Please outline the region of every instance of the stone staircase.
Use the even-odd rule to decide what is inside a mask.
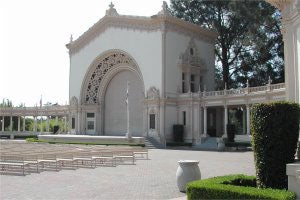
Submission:
[[[164,147],[163,145],[153,138],[151,137],[145,137],[145,147],[149,149],[163,149]]]

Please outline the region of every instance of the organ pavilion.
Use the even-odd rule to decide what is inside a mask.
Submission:
[[[161,11],[150,17],[131,16],[119,14],[111,2],[105,16],[84,33],[76,40],[71,39],[68,45],[70,59],[70,68],[69,91],[70,99],[69,116],[71,133],[76,134],[101,135],[125,135],[127,128],[126,95],[128,81],[130,85],[129,93],[130,123],[132,136],[146,136],[151,137],[162,143],[173,138],[172,133],[174,124],[184,124],[184,138],[186,142],[198,143],[204,137],[210,136],[219,137],[226,137],[226,126],[229,122],[228,116],[231,108],[239,109],[242,116],[239,130],[241,134],[249,134],[249,127],[250,105],[257,102],[285,99],[285,91],[284,84],[265,86],[261,88],[245,88],[237,90],[231,90],[213,91],[215,87],[215,60],[214,47],[217,34],[193,24],[171,16],[164,1]]]

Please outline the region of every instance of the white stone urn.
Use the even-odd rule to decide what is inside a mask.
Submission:
[[[217,148],[220,152],[221,151],[225,150],[225,143],[223,139],[224,138],[218,138],[217,141]]]
[[[177,181],[177,185],[179,189],[181,192],[185,192],[186,190],[186,185],[187,183],[192,181],[201,179],[201,175],[200,170],[198,165],[199,161],[195,160],[181,160],[177,162],[179,163],[179,165],[176,174]]]

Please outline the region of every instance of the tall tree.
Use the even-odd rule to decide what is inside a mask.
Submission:
[[[245,85],[248,79],[252,86],[266,83],[269,76],[278,82],[283,80],[283,47],[282,37],[280,31],[280,18],[279,13],[274,7],[263,1],[259,1],[209,0],[171,0],[171,13],[175,16],[196,24],[204,28],[216,31],[219,35],[216,42],[215,55],[216,53],[216,75],[217,83],[220,83],[218,87],[223,88],[226,83],[228,87],[236,87]]]

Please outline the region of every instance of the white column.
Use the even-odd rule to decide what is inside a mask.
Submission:
[[[64,119],[64,132],[67,133],[67,116],[65,116]]]
[[[58,125],[58,116],[56,116],[55,121],[55,125]]]
[[[201,126],[202,128],[201,123],[202,125],[201,112],[201,108],[200,103],[198,103],[197,108],[197,118],[196,123],[197,121],[196,125],[197,123],[197,134],[196,141],[198,142],[200,138],[201,130]]]
[[[243,107],[242,120],[243,130],[243,134],[247,133],[246,124],[246,111]]]
[[[46,131],[49,132],[49,116],[47,116],[46,121]]]
[[[189,118],[190,122],[190,127],[192,128],[190,128],[192,136],[192,141],[193,145],[195,142],[194,127],[194,122],[193,124],[194,118],[193,114],[194,116],[193,108],[193,104],[192,101],[189,107],[190,113],[190,118],[189,116],[190,120]]]
[[[37,119],[35,115],[34,117],[34,123],[33,132],[37,132]]]
[[[224,107],[224,135],[221,137],[226,138],[227,138],[227,131],[228,117],[228,109],[226,105]]]
[[[248,105],[246,105],[246,117],[247,131],[247,135],[250,135],[250,106]]]
[[[23,130],[22,128],[23,132],[27,131],[25,129],[25,115],[23,118]]]
[[[161,102],[160,109],[160,121],[159,126],[160,136],[163,137],[163,141],[160,142],[163,142],[165,148],[166,147],[166,143],[165,128],[165,102],[163,102],[162,104]]]
[[[129,102],[130,104],[129,99],[129,89],[130,85],[128,81],[127,82],[127,90],[126,97],[127,113],[127,135],[126,133],[127,138],[131,138],[131,133],[130,118],[130,109]]]
[[[149,123],[148,125],[149,118],[148,109],[147,105],[145,105],[143,106],[144,110],[144,136],[147,137],[148,137],[149,133]],[[156,126],[157,126],[157,124],[155,124]],[[154,127],[156,128],[158,127],[156,127]]]
[[[4,132],[4,128],[5,126],[4,127],[5,121],[4,120],[5,116],[2,116],[2,132]]]
[[[20,116],[18,116],[18,132],[20,132]]]
[[[299,9],[300,5],[296,0],[290,3],[286,3],[281,9],[282,25],[283,29],[282,29],[284,44],[284,61],[286,94],[286,98],[290,101],[294,101],[299,103],[299,94],[300,90],[299,85],[300,84],[299,77],[300,73],[299,62],[299,52],[297,52],[297,40],[297,36],[299,29],[300,17],[300,13]]]
[[[12,116],[10,116],[10,128],[9,129],[12,133],[12,125],[13,121],[12,120]]]
[[[76,126],[77,128],[76,133],[79,134],[81,133],[80,129],[80,125],[81,121],[80,116],[81,116],[79,110],[78,113],[76,122]]]
[[[191,73],[189,68],[186,74],[186,78],[185,81],[186,79],[187,92],[191,92],[191,88],[190,85],[191,87],[191,82],[190,77],[191,79]]]
[[[203,119],[204,117],[203,121],[204,125],[203,123],[204,127],[204,131],[203,136],[206,137],[207,137],[207,108],[205,105],[203,109],[204,113],[204,115]]]
[[[41,127],[40,131],[42,134],[43,130],[43,120],[41,115],[40,124],[41,124],[40,127]]]

